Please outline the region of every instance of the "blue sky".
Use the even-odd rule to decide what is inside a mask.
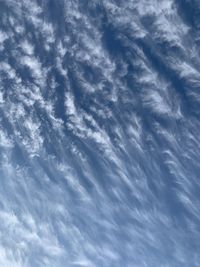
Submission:
[[[1,0],[0,6],[0,266],[5,267],[177,267],[196,267],[200,265],[200,215],[199,175],[200,139],[199,135],[200,123],[200,96],[199,92],[200,78],[199,42],[200,8],[198,1],[152,0],[100,0],[85,1],[53,0],[40,1],[32,0]]]

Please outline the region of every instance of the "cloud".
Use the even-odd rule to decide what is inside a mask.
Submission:
[[[1,183],[0,192],[0,265],[7,267],[37,266],[58,267],[65,265],[70,266],[145,266],[198,266],[199,214],[198,178],[199,168],[199,99],[198,89],[199,81],[199,63],[197,39],[193,38],[196,32],[187,25],[180,16],[173,1],[142,0],[89,2],[73,1],[19,1],[9,0],[2,4],[3,14],[0,19],[0,48],[2,53],[0,67],[0,175]]]

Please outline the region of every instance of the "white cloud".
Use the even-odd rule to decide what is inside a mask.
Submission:
[[[24,40],[20,45],[25,54],[32,55],[33,55],[34,51],[34,49],[33,45],[26,40]]]

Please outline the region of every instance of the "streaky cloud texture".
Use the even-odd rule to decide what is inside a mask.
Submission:
[[[191,267],[200,267],[200,137],[199,132],[200,126],[200,1],[174,0],[72,0],[0,0],[0,267]]]

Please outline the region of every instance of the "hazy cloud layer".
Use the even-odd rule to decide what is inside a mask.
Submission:
[[[77,0],[46,1],[28,0],[1,0],[0,5],[0,205],[0,267],[76,267],[81,266],[114,267],[196,267],[200,265],[200,184],[199,180],[200,166],[200,119],[200,65],[199,52],[200,6],[198,1],[154,0],[100,0],[85,1]]]

